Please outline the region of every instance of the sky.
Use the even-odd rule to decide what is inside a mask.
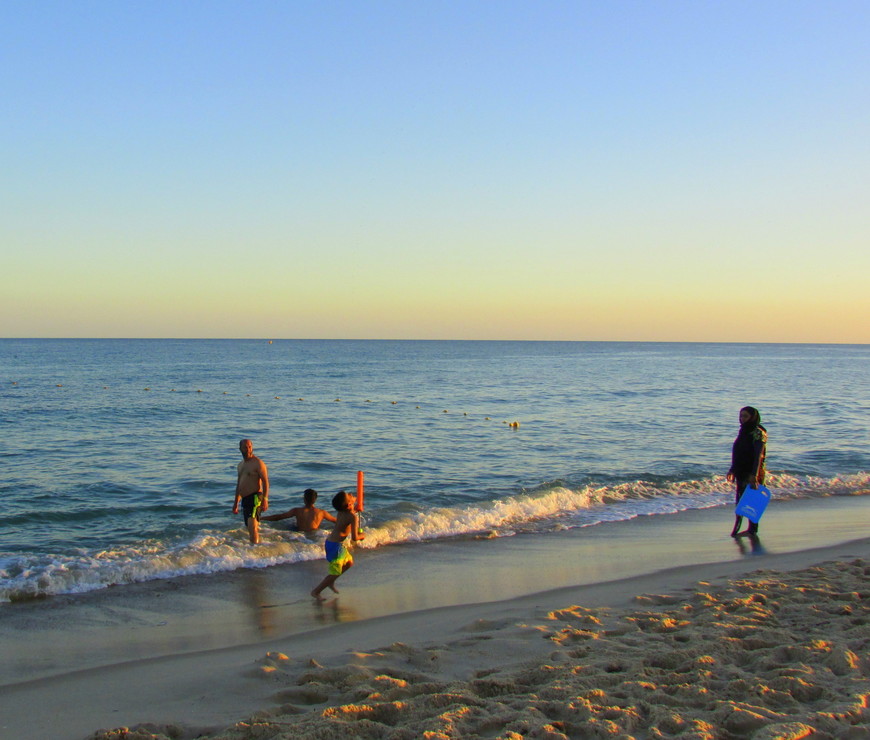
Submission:
[[[434,0],[430,2],[354,0],[5,0],[0,9],[0,337],[192,337],[469,339],[870,343],[870,4],[863,0],[607,0]]]

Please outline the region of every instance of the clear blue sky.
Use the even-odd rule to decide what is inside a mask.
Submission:
[[[502,2],[76,1],[7,0],[0,9],[0,245],[0,336],[464,338],[870,342],[870,53],[870,3],[859,1]]]

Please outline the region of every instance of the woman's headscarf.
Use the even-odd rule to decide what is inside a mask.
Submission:
[[[741,412],[745,411],[749,413],[750,417],[746,422],[741,423],[739,435],[749,434],[759,427],[761,421],[760,412],[754,407],[750,406],[746,406],[741,409]]]

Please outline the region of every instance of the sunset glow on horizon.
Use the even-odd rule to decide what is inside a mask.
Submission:
[[[542,2],[345,3],[135,2],[14,2],[4,7],[0,68],[7,104],[1,112],[4,185],[0,208],[4,266],[0,282],[0,337],[205,337],[593,340],[870,343],[870,249],[870,57],[866,54],[867,3]]]

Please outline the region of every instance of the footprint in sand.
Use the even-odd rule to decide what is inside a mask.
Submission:
[[[304,686],[300,687],[295,687],[275,693],[272,698],[277,701],[290,703],[294,705],[301,705],[310,706],[325,703],[329,701],[329,693],[323,688],[311,686]]]
[[[248,673],[255,677],[273,678],[280,674],[285,673],[290,663],[290,658],[285,654],[278,652],[268,652],[265,656],[257,661],[258,666]]]

